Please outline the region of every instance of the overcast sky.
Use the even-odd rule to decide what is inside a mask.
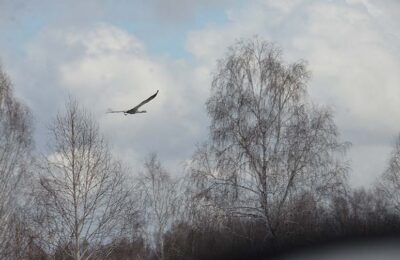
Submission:
[[[24,101],[31,109],[35,118],[36,142],[39,150],[43,148],[47,133],[47,127],[70,95],[77,98],[81,104],[92,111],[117,154],[134,168],[138,168],[144,157],[150,152],[157,152],[168,169],[179,169],[185,160],[189,159],[196,145],[206,139],[209,122],[205,110],[205,102],[209,94],[211,74],[215,70],[216,60],[224,55],[226,48],[239,39],[257,35],[280,46],[287,62],[306,59],[313,76],[309,83],[309,92],[313,102],[332,107],[343,140],[353,143],[348,155],[352,169],[350,180],[354,185],[369,185],[385,169],[393,143],[400,130],[400,1],[394,0],[327,0],[323,1],[299,0],[230,1],[226,0],[154,0],[118,1],[108,0],[66,1],[40,0],[34,1],[0,0],[0,58],[3,68],[10,76],[14,84],[16,96]],[[156,100],[146,105],[147,114],[128,116],[104,113],[108,108],[128,109],[157,90],[161,90]]]

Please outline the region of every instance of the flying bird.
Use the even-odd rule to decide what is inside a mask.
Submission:
[[[131,114],[141,113],[145,113],[148,111],[144,110],[140,111],[138,109],[142,106],[150,101],[156,97],[159,91],[158,89],[157,92],[145,100],[143,101],[139,104],[131,109],[123,111],[114,111],[110,110],[106,113],[124,113],[124,115]]]

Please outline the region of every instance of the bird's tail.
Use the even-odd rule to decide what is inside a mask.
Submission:
[[[125,113],[125,111],[115,111],[111,109],[108,109],[106,113]]]

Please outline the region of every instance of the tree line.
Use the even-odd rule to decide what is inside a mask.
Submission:
[[[0,259],[183,259],[255,259],[275,255],[294,248],[313,245],[338,239],[399,234],[400,227],[400,136],[395,144],[387,167],[371,188],[354,189],[348,185],[349,164],[345,155],[351,144],[342,141],[331,110],[310,100],[307,94],[307,84],[310,77],[305,61],[286,63],[279,47],[258,38],[239,41],[228,49],[224,58],[219,60],[213,77],[210,96],[205,105],[210,118],[209,137],[200,144],[185,167],[183,175],[171,173],[165,169],[155,153],[148,155],[143,166],[133,171],[111,153],[110,147],[92,114],[74,99],[67,100],[64,111],[58,114],[49,128],[48,151],[41,157],[34,152],[32,115],[29,108],[13,97],[12,82],[0,68]]]

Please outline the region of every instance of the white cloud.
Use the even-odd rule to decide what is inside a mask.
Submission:
[[[364,128],[369,131],[380,132],[384,128],[384,134],[392,133],[399,130],[397,125],[390,117],[400,118],[400,111],[396,108],[400,100],[400,90],[398,86],[400,75],[395,71],[399,71],[400,65],[398,54],[390,51],[390,45],[395,43],[388,43],[368,14],[356,9],[346,6],[322,5],[315,5],[311,10],[310,23],[305,33],[293,39],[294,47],[305,54],[308,60],[315,79],[319,84],[312,84],[312,89],[314,96],[322,98],[324,102],[330,102],[339,110],[338,118],[344,128]]]
[[[375,16],[382,15],[384,12],[376,6],[372,4],[369,0],[346,0],[347,3],[352,4],[357,4],[361,5],[367,9],[367,10],[370,14]]]
[[[25,75],[21,66],[16,72],[17,84],[25,87],[24,93],[30,96],[35,116],[41,124],[38,129],[42,136],[39,141],[46,140],[44,127],[50,123],[56,112],[62,108],[68,94],[78,98],[81,104],[92,112],[99,121],[101,128],[110,139],[116,153],[132,166],[139,162],[149,153],[154,151],[159,153],[161,159],[165,159],[167,166],[178,170],[179,163],[189,158],[197,142],[202,142],[207,124],[204,108],[204,104],[209,84],[203,87],[205,74],[199,69],[195,69],[183,61],[152,57],[146,51],[144,44],[133,35],[110,25],[101,24],[92,27],[48,30],[27,46],[27,60],[29,65],[38,64],[38,66],[29,69],[29,73]],[[155,99],[144,107],[149,113],[130,116],[120,114],[105,114],[108,108],[119,110],[129,109],[157,91],[161,91]],[[34,79],[29,85],[25,82],[28,78]]]
[[[68,46],[75,46],[77,45],[84,49],[86,54],[91,55],[100,55],[106,53],[131,53],[136,55],[140,55],[145,51],[143,43],[142,43],[132,35],[128,35],[128,34],[114,27],[108,26],[104,24],[99,26],[93,30],[77,32],[72,31],[67,33],[64,37]]]

